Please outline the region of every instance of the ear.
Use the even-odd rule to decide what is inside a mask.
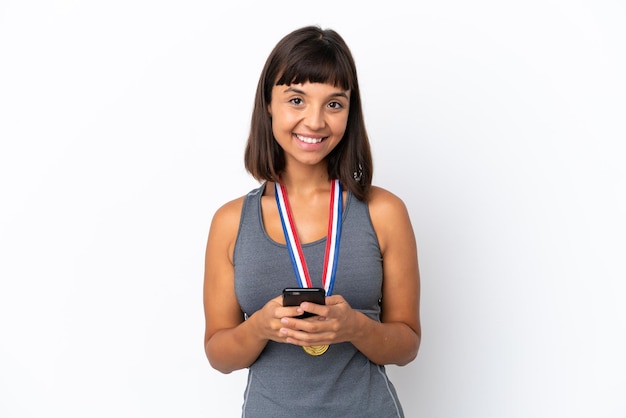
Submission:
[[[272,115],[271,104],[268,104],[267,107],[267,111],[270,118],[272,118]]]

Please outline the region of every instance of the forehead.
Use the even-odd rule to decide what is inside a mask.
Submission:
[[[334,85],[330,83],[305,82],[303,83],[295,83],[288,85],[275,85],[273,89],[275,93],[290,94],[316,95],[332,97],[342,97],[349,98],[350,90],[343,89],[342,87]]]

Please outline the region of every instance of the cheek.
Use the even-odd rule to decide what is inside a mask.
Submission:
[[[281,119],[281,118],[274,117],[271,119],[271,123],[272,131],[273,131],[275,135],[283,129],[283,123]]]
[[[290,132],[293,128],[297,121],[289,117],[289,115],[283,114],[275,114],[271,121],[272,125],[272,129],[275,134],[281,132]]]
[[[335,134],[341,137],[343,137],[344,134],[347,128],[347,117],[345,118],[338,119],[334,121],[333,122],[332,129]]]
[[[275,139],[280,141],[284,139],[291,134],[291,125],[282,117],[273,117],[271,122],[272,132]]]

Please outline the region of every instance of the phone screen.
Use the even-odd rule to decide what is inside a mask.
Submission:
[[[287,288],[283,290],[283,306],[299,306],[301,303],[306,301],[321,305],[325,305],[325,290],[322,288]],[[316,315],[305,311],[301,316],[294,317],[300,319]]]

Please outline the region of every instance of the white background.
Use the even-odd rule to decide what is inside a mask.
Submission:
[[[0,8],[0,417],[239,417],[246,371],[223,375],[211,369],[203,353],[202,282],[204,247],[211,217],[217,207],[258,185],[244,170],[242,156],[258,76],[269,51],[282,36],[301,25],[316,24],[338,30],[350,45],[358,66],[366,117],[375,159],[375,182],[402,197],[409,208],[419,245],[422,280],[423,343],[417,360],[406,367],[388,367],[408,417],[450,418],[555,417],[616,418],[626,416],[626,310],[624,306],[626,235],[626,172],[623,145],[626,138],[626,5],[619,1],[563,0],[398,2],[190,1],[46,1],[2,0]]]

